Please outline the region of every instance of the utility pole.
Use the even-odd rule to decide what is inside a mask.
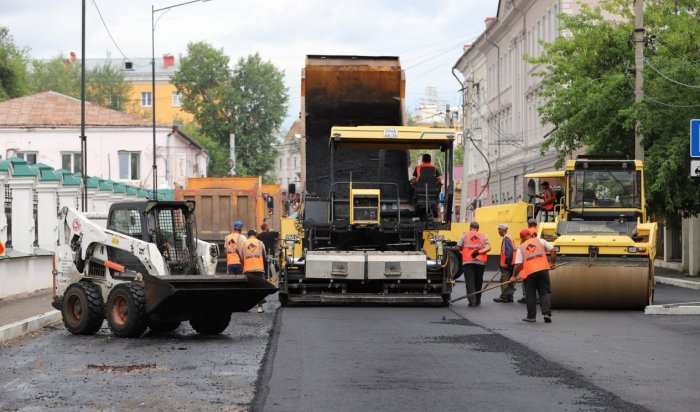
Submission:
[[[643,84],[644,50],[644,35],[645,31],[644,27],[643,18],[644,9],[643,4],[643,0],[635,0],[635,27],[634,31],[635,53],[635,103],[639,103],[644,99]],[[641,129],[641,124],[638,119],[635,126],[635,159],[644,160],[644,148],[642,143],[643,137]]]

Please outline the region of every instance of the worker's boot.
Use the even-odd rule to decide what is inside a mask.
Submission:
[[[263,313],[264,311],[262,304],[258,304],[257,309],[257,313]]]
[[[499,303],[504,303],[508,302],[508,298],[503,296],[499,296],[501,297],[495,298],[494,297],[493,301]],[[512,298],[511,301],[512,303]]]

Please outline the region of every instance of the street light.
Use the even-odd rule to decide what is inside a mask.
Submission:
[[[154,41],[155,27],[157,23],[155,19],[155,13],[161,11],[166,12],[173,8],[174,8],[198,2],[206,2],[211,0],[192,0],[189,1],[157,9],[156,10],[152,4],[152,86],[152,108],[153,150],[153,163],[152,167],[153,181],[153,196],[156,201],[158,199],[157,190],[157,172],[156,149],[156,103],[155,80],[155,58]],[[163,13],[158,18],[162,17]]]

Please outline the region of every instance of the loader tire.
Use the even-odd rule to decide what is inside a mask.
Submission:
[[[147,319],[145,305],[145,297],[143,285],[133,282],[117,285],[110,293],[107,302],[107,318],[110,329],[115,336],[120,337],[138,337],[146,330],[147,324]]]
[[[81,281],[81,282],[73,284],[67,289],[64,295],[61,309],[63,322],[67,330],[73,334],[80,335],[91,335],[97,332],[100,328],[104,320],[104,304],[99,286],[91,282]]]
[[[162,333],[166,333],[171,332],[175,330],[180,326],[181,322],[179,321],[172,321],[152,320],[152,319],[148,321],[148,327],[151,332],[157,334]]]
[[[231,313],[225,313],[221,314],[211,314],[194,318],[189,321],[193,329],[200,334],[207,335],[214,335],[222,333],[229,325],[231,317]]]

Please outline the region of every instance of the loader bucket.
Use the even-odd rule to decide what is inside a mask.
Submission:
[[[552,308],[559,309],[642,309],[651,303],[653,296],[654,279],[647,259],[634,260],[621,258],[601,258],[597,259],[561,257],[556,260],[562,266],[550,271]]]
[[[158,277],[150,275],[144,275],[146,310],[148,314],[163,318],[191,319],[193,316],[217,313],[246,312],[267,296],[276,292],[277,288],[264,279],[252,275],[176,276],[168,276]]]

